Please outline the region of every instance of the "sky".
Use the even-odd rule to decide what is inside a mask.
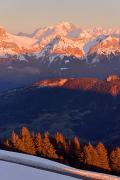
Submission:
[[[120,0],[0,0],[0,25],[3,26],[10,32],[16,33],[21,31],[24,32],[31,32],[40,27],[51,25],[62,22],[69,22],[80,26],[81,27],[86,27],[101,26],[106,28],[113,27],[120,27]]]

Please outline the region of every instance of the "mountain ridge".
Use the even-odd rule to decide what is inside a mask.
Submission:
[[[6,49],[5,53],[3,50],[3,55],[7,54],[7,55],[11,56],[16,54],[16,53],[20,54],[24,56],[27,54],[31,55],[33,53],[35,57],[33,58],[40,59],[38,58],[42,56],[43,49],[47,48],[48,45],[52,44],[52,41],[57,38],[57,40],[59,36],[59,43],[56,44],[56,48],[53,46],[52,52],[47,54],[49,56],[51,53],[54,57],[55,54],[61,55],[60,54],[70,57],[68,56],[76,56],[74,57],[81,59],[84,55],[84,57],[89,55],[87,54],[93,54],[93,51],[91,51],[91,47],[95,50],[94,46],[103,42],[104,45],[102,50],[99,49],[99,53],[105,51],[103,52],[107,55],[108,54],[107,50],[111,47],[111,49],[109,49],[109,54],[116,53],[116,51],[120,51],[120,29],[112,30],[113,29],[105,30],[101,28],[86,29],[82,29],[72,24],[65,22],[64,23],[60,23],[52,26],[40,28],[32,33],[32,35],[28,35],[28,37],[26,33],[21,33],[18,35],[12,35],[9,33],[7,33],[5,29],[1,27],[0,30],[1,51],[0,53],[2,57],[2,48]],[[19,50],[13,49],[10,45],[8,50],[7,44],[5,47],[1,44],[3,43],[7,43],[9,42],[13,42],[16,44],[16,48]],[[98,53],[97,50],[94,52]],[[108,44],[105,46],[106,42]],[[114,49],[115,45],[117,47]],[[14,51],[9,51],[12,49]]]
[[[113,75],[109,75],[105,80],[100,80],[96,78],[66,78],[46,80],[40,81],[36,83],[33,84],[34,87],[45,88],[45,87],[52,88],[59,88],[57,87],[63,88],[75,90],[92,91],[90,92],[102,93],[111,94],[109,95],[115,96],[120,95],[120,76]]]
[[[81,142],[86,142],[90,141],[94,143],[97,141],[103,142],[108,145],[115,145],[119,144],[119,132],[120,128],[119,124],[120,116],[120,77],[113,75],[104,80],[100,80],[95,78],[83,78],[57,79],[41,81],[34,83],[30,86],[25,86],[22,88],[13,89],[0,94],[1,101],[0,102],[0,125],[2,133],[1,134],[2,137],[9,134],[14,128],[16,131],[23,126],[27,126],[31,131],[33,127],[36,131],[41,130],[41,132],[48,131],[53,134],[60,130],[66,137],[72,137],[76,135],[81,138]]]

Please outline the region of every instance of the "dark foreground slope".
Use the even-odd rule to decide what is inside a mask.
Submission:
[[[0,131],[2,136],[8,135],[10,131],[14,129],[16,130],[22,126],[26,126],[31,129],[39,130],[42,132],[48,130],[52,133],[59,131],[70,137],[74,135],[81,137],[83,141],[92,142],[98,141],[102,141],[108,144],[119,144],[120,134],[120,97],[119,92],[120,86],[120,82],[118,79],[110,81],[102,81],[95,79],[69,79],[69,81],[67,80],[65,84],[60,87],[57,79],[52,81],[57,81],[57,85],[53,86],[50,86],[51,84],[44,86],[42,81],[38,83],[33,86],[10,91],[0,95]]]

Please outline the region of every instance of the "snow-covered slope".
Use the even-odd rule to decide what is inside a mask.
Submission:
[[[36,180],[40,178],[42,178],[46,180],[52,180],[56,179],[65,180],[71,180],[77,178],[83,180],[87,178],[89,179],[108,180],[119,180],[120,178],[115,176],[108,175],[100,173],[96,173],[82,170],[78,170],[74,168],[69,167],[52,161],[37,157],[28,155],[11,152],[0,150],[0,172],[2,179],[3,180],[7,180],[9,179],[16,180],[22,179],[20,178],[27,180],[29,177],[29,180],[32,180],[34,176],[34,179]]]
[[[59,55],[59,56],[63,55],[70,56],[74,56],[80,58],[84,56],[83,47],[83,42],[80,40],[78,38],[77,42],[76,39],[71,39],[67,37],[66,37],[57,36],[45,46],[41,51],[40,53],[38,50],[38,56],[37,56],[38,58],[43,57],[51,56],[54,57],[55,55]]]
[[[21,37],[19,36],[8,33],[3,27],[0,27],[0,58],[10,58],[10,57],[21,60],[26,60],[24,56],[24,54],[33,52],[33,50],[34,52],[36,48],[37,49],[36,40],[28,37],[22,36]]]
[[[60,56],[61,54],[69,57],[70,56],[74,56],[78,58],[83,59],[82,58],[94,53],[91,49],[95,49],[96,45],[97,47],[95,52],[102,55],[103,51],[106,55],[118,52],[120,52],[120,29],[112,29],[104,30],[104,29],[100,27],[91,29],[82,29],[73,25],[69,23],[62,23],[54,26],[52,26],[40,29],[35,32],[34,32],[32,37],[38,39],[38,41],[40,48],[37,53],[37,57],[45,56],[48,57],[52,56],[52,60],[53,60],[57,57],[54,55],[58,54]],[[108,45],[106,47],[105,43],[106,44]],[[50,51],[46,50],[50,49]],[[117,39],[116,41],[114,40]]]
[[[114,54],[118,52],[120,53],[120,38],[113,35],[109,35],[105,36],[99,37],[94,40],[93,41],[93,45],[91,42],[91,46],[87,49],[89,49],[87,53],[91,54],[92,52],[92,54],[96,53],[99,54],[103,54],[107,55]]]
[[[77,178],[75,178],[66,176],[55,173],[50,172],[42,170],[40,170],[29,167],[25,166],[27,167],[21,165],[7,162],[1,161],[0,162],[0,175],[2,179],[3,180],[22,180],[20,179],[27,180],[34,180],[32,179],[39,180],[57,180],[55,179],[60,180],[73,180]]]
[[[54,24],[56,25],[46,27],[40,28],[35,31],[30,35],[28,36],[35,38],[35,39],[39,39],[40,40],[49,36],[49,37],[53,38],[58,35],[65,36],[71,36],[69,37],[75,36],[76,33],[78,33],[77,30],[78,28],[74,25],[70,23],[66,22],[61,22],[63,23]]]

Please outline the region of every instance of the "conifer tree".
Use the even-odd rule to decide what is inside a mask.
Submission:
[[[95,148],[89,143],[89,144],[84,146],[84,157],[85,161],[84,159],[85,164],[89,165],[90,166],[100,167],[99,166],[99,162],[100,162],[98,153],[97,152]]]
[[[96,150],[99,156],[99,167],[105,170],[110,170],[109,162],[108,153],[105,147],[102,143],[98,143],[96,147]]]
[[[36,151],[35,152],[35,147],[34,142],[30,134],[29,130],[25,127],[23,127],[21,131],[20,136],[19,145],[24,147],[21,148],[25,151],[23,152],[30,154],[35,155]],[[20,142],[21,139],[22,142]]]
[[[11,139],[11,144],[14,149],[16,149],[17,141],[19,138],[17,134],[13,131],[12,130]]]
[[[42,138],[40,133],[37,133],[34,139],[35,146],[36,152],[38,155],[41,155],[42,147]]]
[[[30,152],[27,152],[26,149],[24,142],[19,138],[18,137],[16,144],[15,149],[16,147],[16,150],[23,153],[27,153],[30,154]]]
[[[76,164],[82,162],[83,161],[82,157],[82,153],[80,145],[80,142],[78,138],[76,137],[75,137],[71,140],[70,147],[70,153],[69,151],[71,162],[72,160],[72,163]]]
[[[56,151],[50,141],[50,137],[48,132],[47,131],[44,135],[44,137],[42,141],[42,145],[41,154],[44,158],[45,157],[52,159],[57,159],[58,157],[56,153]]]
[[[55,136],[56,146],[58,151],[60,155],[66,156],[69,152],[69,144],[61,133],[57,132]]]
[[[111,169],[115,172],[120,174],[120,147],[117,148],[111,152],[110,158],[111,164]]]

